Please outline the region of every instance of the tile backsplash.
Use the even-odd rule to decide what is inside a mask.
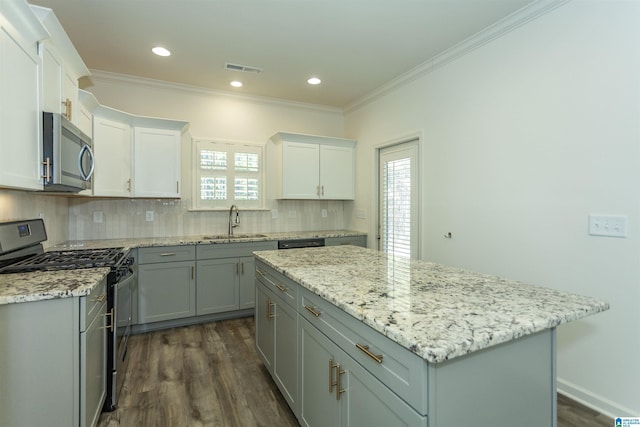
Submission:
[[[71,198],[69,202],[69,240],[81,240],[136,237],[166,237],[211,234],[226,234],[228,229],[228,211],[190,211],[190,202],[186,200],[142,199],[125,199],[121,200],[103,199]],[[303,201],[281,200],[271,202],[270,210],[244,210],[240,207],[240,226],[234,230],[235,234],[267,232],[328,230],[344,229],[344,201]],[[153,212],[153,221],[147,221],[147,212]],[[277,218],[273,217],[273,211],[277,211]]]
[[[48,247],[70,240],[84,240],[135,237],[164,237],[212,234],[226,234],[228,229],[228,211],[189,211],[190,202],[186,200],[132,199],[101,199],[45,195],[41,193],[9,190],[0,190],[0,221],[9,221],[43,217],[48,236],[44,246]],[[345,228],[344,201],[317,201],[277,200],[271,202],[268,210],[244,210],[240,207],[240,226],[234,230],[236,234],[267,232],[337,230]],[[147,212],[153,212],[153,221],[147,221]]]
[[[64,196],[43,195],[42,193],[7,190],[0,190],[0,221],[5,222],[16,220],[39,218],[44,218],[48,238],[43,244],[46,248],[68,240],[69,232],[69,208],[68,198]]]

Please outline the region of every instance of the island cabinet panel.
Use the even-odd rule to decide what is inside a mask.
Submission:
[[[443,426],[468,425],[472,419],[475,426],[507,426],[511,425],[532,426],[556,426],[557,420],[555,352],[555,328],[519,338],[511,342],[492,347],[437,364],[429,364],[430,383],[429,408],[430,426]]]
[[[415,354],[394,343],[376,331],[360,322],[315,294],[301,287],[299,290],[300,296],[299,314],[326,335],[355,360],[399,396],[406,401],[421,414],[427,414],[427,395],[428,391],[426,387],[428,376],[427,367],[423,360]]]
[[[300,399],[299,420],[303,426],[392,426],[427,426],[427,417],[419,414],[376,378],[337,346],[334,342],[309,323],[306,319],[299,319],[300,362],[299,379]]]
[[[297,413],[298,397],[298,376],[297,331],[298,317],[295,308],[283,300],[281,296],[274,293],[258,278],[256,282],[256,298],[257,304],[255,312],[256,334],[256,345],[258,354],[269,371],[286,401],[294,413]]]

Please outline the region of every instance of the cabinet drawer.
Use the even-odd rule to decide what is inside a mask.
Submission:
[[[200,244],[196,246],[196,255],[198,260],[206,259],[238,257],[253,256],[253,251],[271,250],[275,250],[277,246],[275,241],[266,241],[262,242],[241,242],[231,243],[209,244]]]
[[[107,299],[107,280],[105,277],[99,284],[94,287],[90,294],[84,297],[80,298],[80,330],[85,331],[92,321],[99,313],[102,305],[106,303]]]
[[[268,267],[264,264],[256,260],[256,266],[255,270],[256,274],[256,279],[266,286],[270,290],[280,297],[286,303],[296,309],[297,299],[298,285],[288,278]]]
[[[179,261],[186,261],[195,260],[195,245],[179,245],[177,246],[163,246],[157,247],[139,248],[138,253],[138,264],[161,263]]]
[[[427,411],[427,365],[425,361],[413,353],[329,303],[322,298],[305,289],[300,286],[298,312],[312,324],[326,335],[361,365],[415,409],[419,414],[426,415]],[[379,362],[374,359],[382,355]]]

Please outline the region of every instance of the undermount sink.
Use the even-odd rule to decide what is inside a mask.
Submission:
[[[232,235],[224,234],[219,235],[202,236],[202,240],[217,240],[238,239],[262,238],[267,237],[267,236],[263,234],[236,234]]]

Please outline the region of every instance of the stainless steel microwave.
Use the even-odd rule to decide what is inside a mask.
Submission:
[[[62,115],[57,113],[43,112],[43,182],[45,191],[70,192],[77,192],[91,188],[91,179],[94,168],[94,159],[91,138],[84,133]]]

